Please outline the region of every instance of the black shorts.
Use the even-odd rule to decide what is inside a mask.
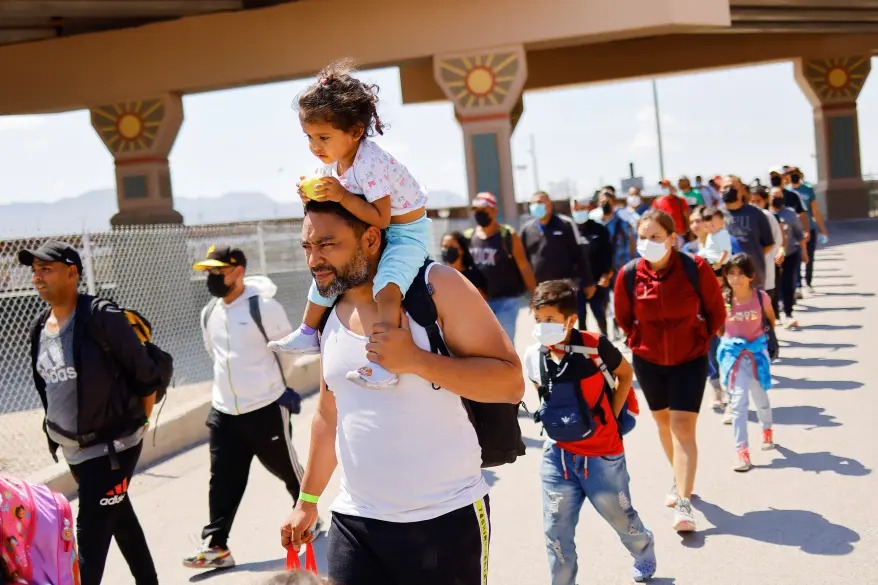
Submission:
[[[659,365],[634,355],[632,361],[635,374],[651,411],[666,409],[699,413],[707,379],[708,367],[708,360],[706,355],[682,364],[670,366]]]
[[[408,523],[397,523],[333,513],[328,536],[328,576],[334,585],[485,585],[488,581],[488,553],[490,537],[490,517],[488,496],[475,503],[430,520]]]

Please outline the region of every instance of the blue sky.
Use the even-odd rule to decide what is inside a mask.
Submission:
[[[799,163],[810,180],[816,180],[814,133],[811,108],[795,81],[791,62],[659,78],[658,83],[667,175],[733,173],[749,178],[766,175],[769,166]],[[303,80],[194,95],[184,97],[185,120],[170,158],[175,194],[188,197],[215,197],[231,191],[261,191],[278,200],[294,198],[296,176],[310,173],[318,164],[308,150],[290,103],[309,81]],[[570,177],[581,191],[590,191],[603,183],[616,183],[627,174],[629,160],[649,183],[659,179],[651,85],[648,79],[532,92],[525,95],[525,111],[513,138],[512,151],[515,164],[530,165],[529,134],[535,135],[541,186]],[[0,117],[0,204],[18,201],[51,201],[114,185],[112,159],[92,129],[86,111],[51,115]],[[449,103],[402,106],[396,68],[362,72],[360,76],[381,85],[381,117],[391,125],[381,143],[414,172],[429,189],[466,193],[462,136]],[[864,131],[878,126],[878,73],[868,80],[859,101],[863,171],[878,173],[878,133]],[[515,171],[517,196],[526,198],[534,189],[531,169]]]

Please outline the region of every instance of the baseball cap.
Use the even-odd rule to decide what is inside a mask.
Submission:
[[[228,266],[246,266],[247,262],[244,253],[239,249],[226,245],[215,245],[208,248],[206,259],[196,263],[192,266],[196,270],[209,270],[213,268],[220,268]]]
[[[490,193],[486,192],[478,193],[473,201],[471,207],[474,208],[497,208],[497,202],[495,197]]]
[[[18,253],[19,262],[23,265],[31,267],[35,259],[47,262],[60,262],[66,265],[76,266],[81,275],[83,271],[82,259],[76,249],[68,244],[52,240],[43,243],[40,247],[35,250],[23,250]]]

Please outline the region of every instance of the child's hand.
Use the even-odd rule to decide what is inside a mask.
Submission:
[[[304,176],[300,176],[298,181],[296,182],[297,192],[302,202],[304,207],[310,199],[305,195],[301,187],[301,182],[307,178]]]
[[[348,192],[336,177],[326,176],[315,190],[315,191],[322,201],[326,201],[341,202],[342,200]]]

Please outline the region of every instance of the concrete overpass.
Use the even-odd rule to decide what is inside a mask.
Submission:
[[[451,100],[463,129],[470,191],[489,190],[499,194],[507,214],[512,215],[514,200],[509,140],[522,109],[521,92],[568,85],[783,60],[796,62],[796,78],[814,108],[821,204],[832,219],[868,216],[868,194],[861,177],[856,100],[870,70],[870,57],[878,52],[878,0],[517,0],[192,0],[72,0],[68,1],[6,0],[0,3],[0,115],[88,109],[94,126],[115,159],[120,213],[113,219],[116,224],[182,221],[173,204],[167,157],[183,119],[182,94],[310,76],[335,57],[352,56],[364,67],[399,66],[405,103]]]

